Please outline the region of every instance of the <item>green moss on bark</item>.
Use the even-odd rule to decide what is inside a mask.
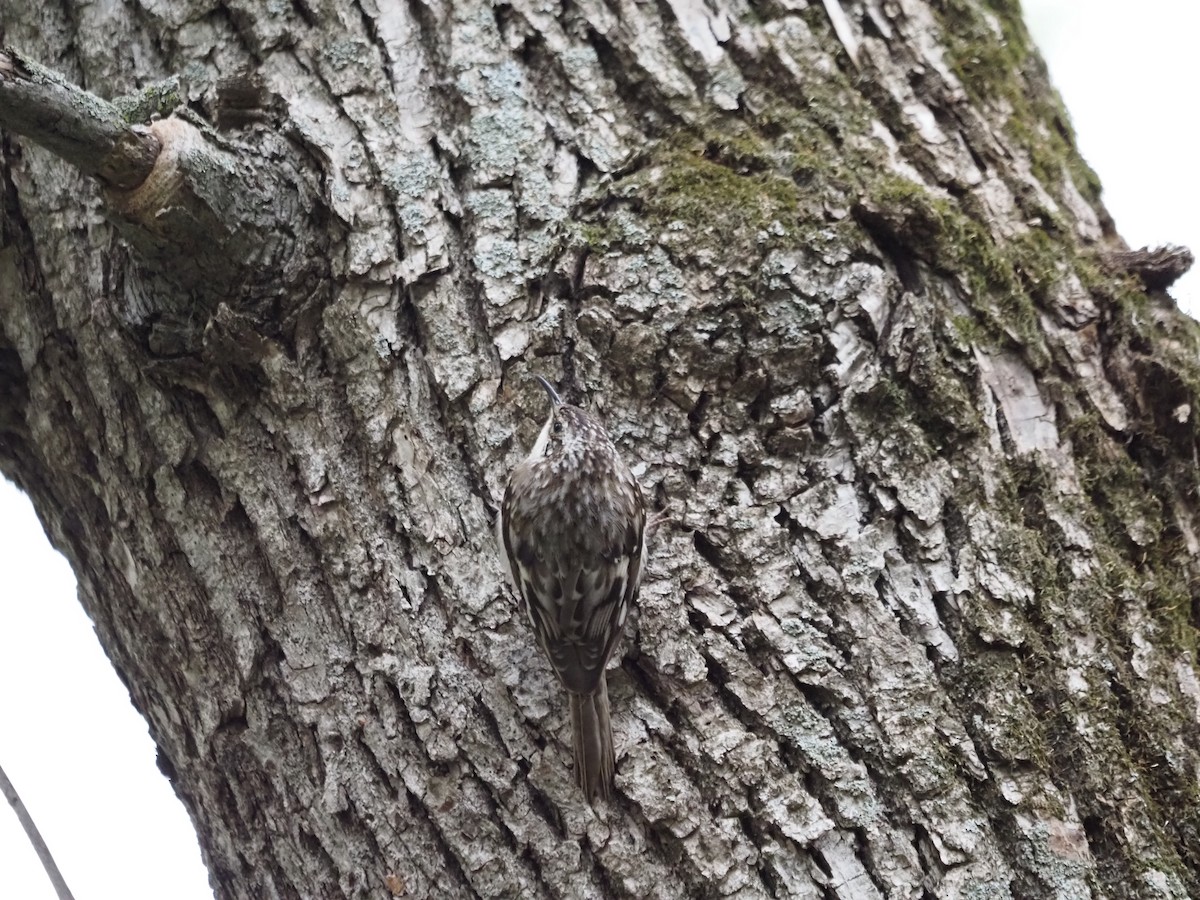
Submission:
[[[1064,176],[1071,179],[1075,188],[1090,203],[1099,203],[1101,187],[1099,179],[1078,153],[1072,126],[1059,98],[1049,89],[1047,73],[1025,26],[1019,3],[997,0],[981,3],[970,0],[943,0],[933,5],[947,34],[948,62],[974,103],[1005,111],[1005,132],[1027,153],[1032,173],[1049,192],[1061,195]]]

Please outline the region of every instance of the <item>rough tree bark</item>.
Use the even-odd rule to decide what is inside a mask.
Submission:
[[[26,490],[79,577],[79,596],[159,746],[161,764],[194,819],[218,897],[1183,897],[1200,895],[1200,684],[1196,668],[1198,333],[1124,252],[1012,0],[478,3],[28,2],[0,2],[6,44],[109,100],[175,75],[179,84],[115,104],[162,144],[153,169],[173,176],[157,188],[93,180],[51,151],[5,131],[0,239],[0,470]],[[533,372],[556,378],[598,408],[666,520],[656,534],[640,609],[610,680],[618,751],[617,801],[590,812],[571,782],[565,704],[501,580],[490,529],[503,482],[545,413]]]

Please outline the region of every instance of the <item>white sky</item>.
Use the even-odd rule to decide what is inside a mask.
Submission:
[[[212,900],[189,819],[155,764],[155,747],[104,656],[76,599],[73,578],[64,561],[49,546],[26,498],[0,479],[0,761],[33,815],[77,900]],[[1200,164],[1194,154],[1200,81],[1195,35],[1200,32],[1200,4],[1184,0],[1024,0],[1027,16],[1072,117],[1083,153],[1103,181],[1105,202],[1131,247],[1179,242],[1200,253]],[[10,808],[0,803],[0,898],[54,900],[54,893]],[[1193,272],[1176,284],[1172,295],[1194,316],[1200,313],[1200,276]]]
[[[0,763],[21,796],[77,900],[213,900],[191,821],[156,765],[156,747],[102,651],[90,623],[76,599],[74,578],[64,558],[51,548],[26,496],[0,477]],[[52,886],[9,805],[0,800],[0,898],[15,900],[56,900]]]

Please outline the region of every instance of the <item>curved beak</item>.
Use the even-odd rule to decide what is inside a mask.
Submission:
[[[547,392],[554,406],[561,406],[563,402],[556,390],[548,380],[540,375],[535,376],[537,380]]]

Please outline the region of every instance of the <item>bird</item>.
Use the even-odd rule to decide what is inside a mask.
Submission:
[[[596,798],[611,801],[615,771],[615,755],[605,669],[616,648],[639,591],[646,555],[646,510],[641,487],[596,416],[584,408],[564,402],[553,385],[542,376],[536,378],[550,398],[550,411],[529,455],[511,470],[497,523],[501,559],[540,646],[570,701],[575,779],[589,804]]]

